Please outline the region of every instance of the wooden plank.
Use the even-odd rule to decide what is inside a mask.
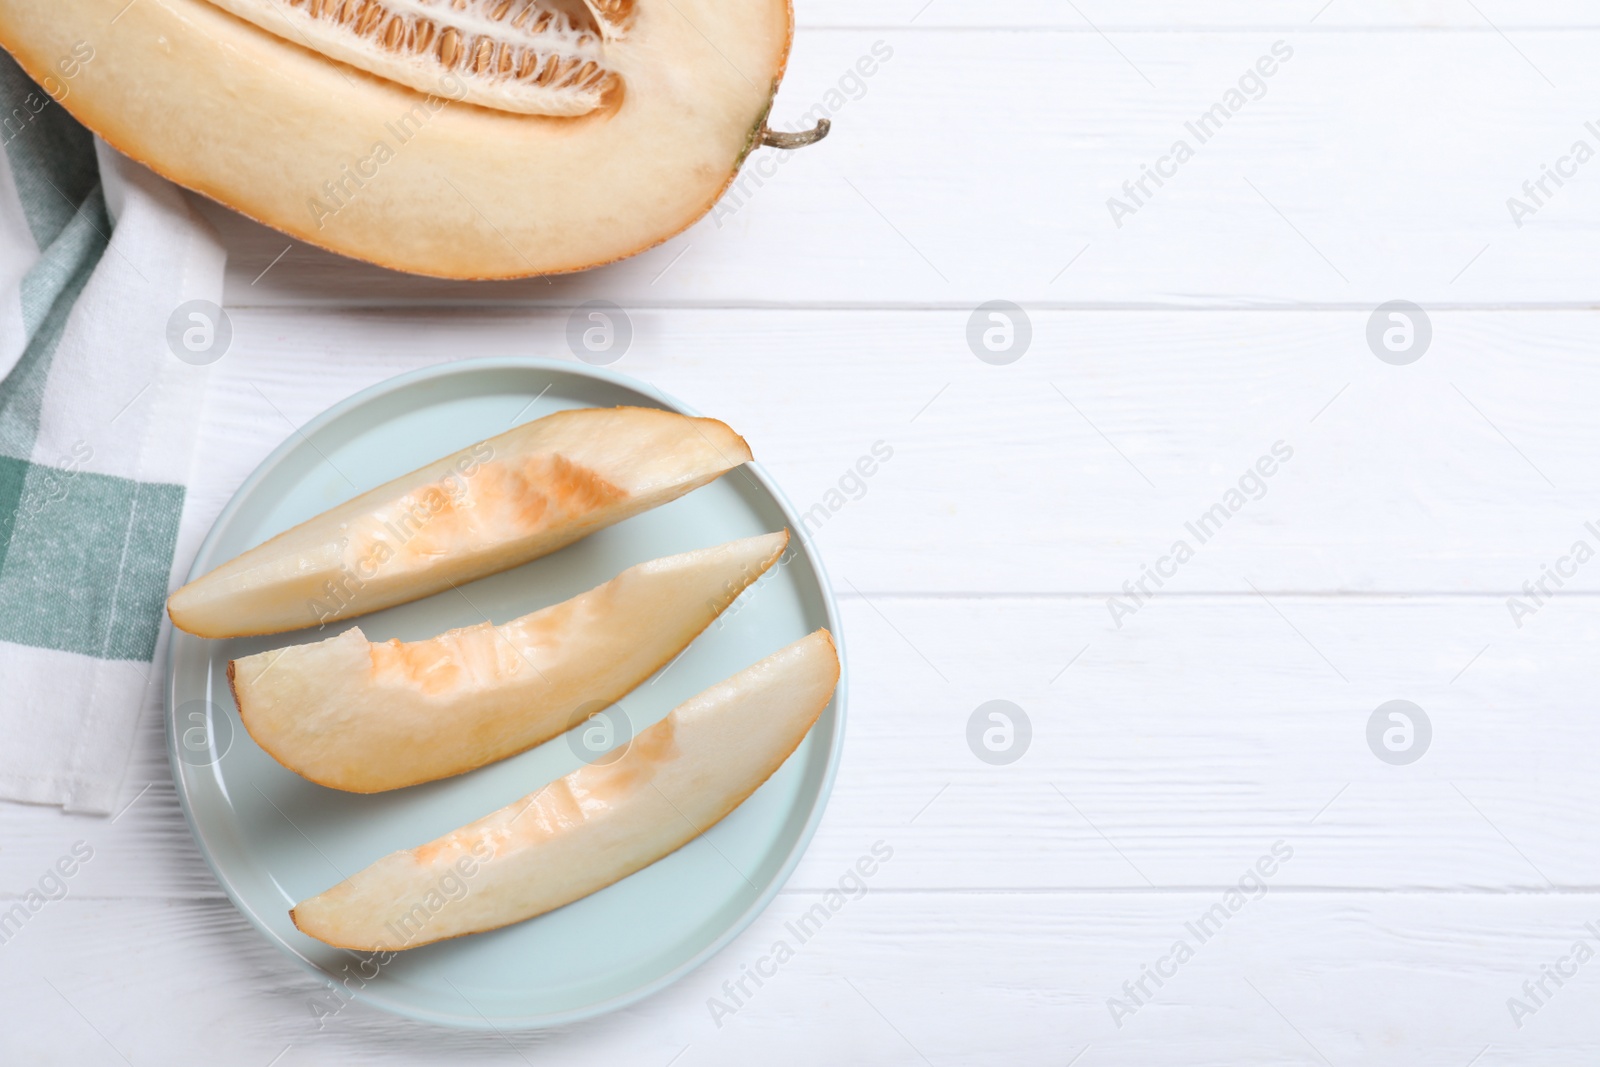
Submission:
[[[836,576],[870,593],[1112,593],[1160,562],[1180,538],[1196,551],[1169,585],[1179,593],[1291,590],[1306,592],[1518,592],[1585,535],[1600,481],[1591,459],[1599,441],[1600,369],[1587,354],[1600,345],[1600,318],[1591,312],[1434,312],[1432,347],[1419,363],[1398,368],[1378,360],[1366,346],[1367,312],[1033,312],[1033,348],[1010,367],[984,364],[967,348],[965,312],[793,312],[779,330],[765,311],[634,310],[634,345],[612,369],[638,376],[739,428],[800,510]],[[344,396],[394,373],[453,357],[523,355],[568,358],[565,312],[295,314],[236,310],[234,349],[217,365],[191,501],[207,523],[252,468],[296,426]],[[1201,520],[1280,441],[1295,452],[1227,521],[1202,544],[1188,526]],[[893,456],[864,479],[854,467],[881,440]],[[1583,571],[1566,590],[1597,588]]]
[[[1506,1002],[1565,956],[1581,938],[1594,948],[1598,895],[1298,894],[1270,888],[1229,916],[1203,944],[1188,928],[1222,900],[1218,894],[905,894],[873,889],[842,907],[804,944],[785,928],[820,901],[812,894],[784,894],[744,937],[676,986],[616,1016],[537,1035],[460,1033],[406,1022],[356,1004],[320,1021],[309,1005],[328,991],[268,946],[224,902],[66,901],[51,905],[0,952],[0,995],[28,1006],[27,1025],[0,1028],[0,1051],[8,1062],[124,1065],[128,1062],[329,1064],[580,1063],[730,1065],[770,1061],[776,1047],[785,1063],[986,1063],[1116,1065],[1365,1064],[1421,1067],[1593,1062],[1600,1051],[1593,1024],[1593,960],[1515,1026]],[[779,938],[791,941],[794,955],[717,1026],[709,1003],[770,953]],[[1107,1003],[1161,960],[1171,977],[1117,1026]],[[1194,956],[1175,968],[1170,954],[1179,939],[1190,942]],[[107,960],[137,960],[136,981]]]
[[[1518,633],[1495,597],[1164,596],[1149,601],[1117,631],[1101,598],[860,598],[846,590],[844,635],[851,677],[848,751],[824,823],[791,885],[807,890],[826,886],[871,840],[890,839],[898,856],[876,885],[908,889],[1189,889],[1225,885],[1265,841],[1290,840],[1298,857],[1274,884],[1307,888],[1531,891],[1600,889],[1600,798],[1592,788],[1594,645],[1600,634],[1600,599],[1586,595],[1556,602]],[[125,792],[155,783],[117,822],[0,805],[1,896],[23,895],[80,838],[97,853],[72,882],[75,895],[214,898],[219,891],[190,841],[172,792],[158,716],[149,716]],[[1378,706],[1396,698],[1416,702],[1431,723],[1431,742],[1412,766],[1390,766],[1368,749],[1368,721]],[[1017,763],[990,766],[969,745],[968,725],[980,706],[996,699],[1019,705],[1031,725],[1031,739]],[[686,660],[674,681],[690,693],[715,681]]]
[[[1248,306],[1294,304],[1370,307],[1401,296],[1424,304],[1588,304],[1594,295],[1586,273],[1590,231],[1600,217],[1600,170],[1559,163],[1578,138],[1600,148],[1600,137],[1586,129],[1600,85],[1596,30],[1495,33],[1364,32],[1295,36],[1265,30],[1135,35],[1119,55],[1100,35],[860,29],[802,34],[773,121],[787,127],[831,111],[836,131],[822,146],[790,155],[758,154],[716,214],[660,248],[615,266],[577,276],[488,285],[407,278],[311,250],[218,208],[211,212],[231,248],[228,299],[233,305],[363,303],[386,304],[518,302],[563,307],[602,297],[627,306],[700,305],[972,307],[997,297],[1032,306]],[[1562,189],[1547,183],[1536,211],[1517,227],[1506,203],[1549,164],[1573,171]],[[1188,128],[1215,104],[1226,114],[1198,136]],[[972,81],[951,74],[959,70],[1004,71],[1006,76]],[[1167,159],[1179,139],[1194,153],[1181,167]],[[1146,165],[1170,171],[1160,188],[1142,177]],[[1252,72],[1259,61],[1276,71],[1269,79]],[[1224,101],[1247,74],[1246,93]]]

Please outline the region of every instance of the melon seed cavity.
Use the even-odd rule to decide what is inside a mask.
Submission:
[[[486,107],[521,114],[575,117],[597,110],[621,80],[606,61],[605,42],[622,37],[631,16],[633,0],[211,0],[215,5],[293,43],[423,93],[440,93]]]

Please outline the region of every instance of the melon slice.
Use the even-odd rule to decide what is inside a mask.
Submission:
[[[298,929],[330,945],[355,950],[399,950],[518,923],[589,895],[663,858],[712,827],[765,782],[794,751],[830,700],[840,672],[830,633],[821,629],[682,704],[665,719],[637,735],[627,753],[609,764],[590,764],[512,804],[423,846],[392,853],[332,888],[297,905],[290,914]]]
[[[497,627],[488,622],[417,642],[370,644],[358,627],[322,642],[266,652],[229,663],[229,676],[242,721],[258,744],[288,769],[327,787],[367,794],[453,776],[521,752],[574,726],[585,710],[614,703],[675,656],[781,556],[788,542],[787,531],[754,537],[640,564],[592,591]]]
[[[177,590],[168,600],[168,613],[179,629],[213,638],[275,633],[323,624],[407,602],[548,554],[594,531],[680,497],[752,458],[746,443],[724,423],[654,409],[623,408],[564,410],[512,429],[360,495],[257,546]]]
[[[713,206],[753,147],[795,147],[826,134],[826,119],[810,134],[774,134],[764,123],[786,64],[792,33],[790,0],[139,0],[5,0],[0,5],[0,42],[35,79],[58,85],[71,61],[60,103],[110,144],[167,177],[309,243],[396,269],[453,278],[502,278],[579,270],[637,253],[684,229]]]

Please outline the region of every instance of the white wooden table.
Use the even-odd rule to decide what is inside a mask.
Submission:
[[[233,349],[214,368],[191,504],[204,527],[250,469],[296,425],[361,386],[436,361],[513,353],[565,357],[569,309],[603,298],[628,309],[635,339],[617,366],[735,424],[799,505],[842,500],[815,532],[843,602],[853,674],[847,755],[820,834],[772,909],[728,950],[668,992],[596,1023],[536,1035],[459,1035],[352,1005],[318,1022],[327,991],[256,935],[222,895],[194,847],[175,800],[153,704],[114,821],[0,805],[0,896],[18,898],[77,840],[94,851],[70,890],[0,949],[0,1062],[22,1064],[834,1064],[1388,1064],[1450,1067],[1600,1063],[1600,963],[1572,956],[1600,950],[1599,562],[1561,561],[1600,524],[1600,161],[1561,163],[1579,139],[1600,150],[1600,11],[1577,0],[1187,0],[801,0],[794,61],[774,114],[787,123],[823,101],[835,112],[831,139],[746,178],[738,208],[618,267],[554,281],[468,287],[395,276],[325,255],[214,209],[229,244]],[[710,1008],[792,921],[879,841],[894,856],[797,956],[723,1019]],[[1001,298],[1026,308],[1032,345],[1007,366],[976,359],[966,337],[974,307]],[[1425,307],[1432,343],[1408,366],[1381,361],[1366,340],[1375,307],[1400,298]],[[968,719],[991,699],[1023,708],[1032,738],[1020,760],[994,766],[968,747]],[[1368,718],[1396,698],[1424,709],[1432,735],[1420,760],[1396,766],[1368,747]],[[1280,43],[1280,60],[1201,141],[1188,129]],[[1280,442],[1291,456],[1230,504],[1228,491]],[[848,473],[880,441],[893,456],[859,486]],[[849,73],[877,44],[891,54],[868,79]],[[1171,175],[1131,197],[1146,163]],[[1531,199],[1546,164],[1571,174]],[[1187,527],[1221,503],[1204,543]]]

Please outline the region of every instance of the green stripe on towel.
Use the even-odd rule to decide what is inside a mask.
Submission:
[[[185,493],[183,486],[142,482],[85,471],[55,468],[0,456],[0,504],[21,484],[9,522],[0,523],[0,540],[6,545],[0,568],[0,640],[78,653],[103,659],[150,660],[154,654]]]

